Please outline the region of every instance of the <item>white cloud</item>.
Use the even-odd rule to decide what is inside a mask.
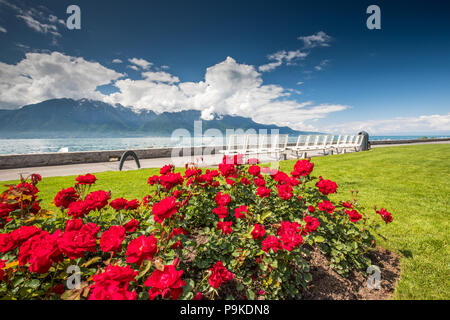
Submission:
[[[112,62],[115,63],[119,63],[119,64],[123,62],[121,59],[113,59]]]
[[[131,65],[127,66],[127,67],[132,69],[136,71],[139,71],[139,68],[135,65]]]
[[[45,34],[49,33],[55,36],[60,36],[62,35],[58,32],[58,28],[54,25],[42,23],[33,18],[31,15],[17,15],[17,17],[24,20],[27,25],[27,26],[40,33],[44,33]]]
[[[193,109],[202,111],[202,119],[211,119],[216,114],[221,115],[228,114],[249,117],[258,122],[268,124],[286,125],[302,130],[308,120],[324,118],[330,113],[345,110],[349,106],[339,105],[315,105],[311,102],[298,102],[289,98],[292,90],[286,89],[278,85],[264,85],[261,75],[254,66],[238,63],[230,56],[226,60],[206,69],[204,81],[196,82],[178,82],[178,78],[168,74],[164,75],[164,80],[173,79],[177,81],[155,82],[157,72],[143,73],[144,78],[140,80],[123,79],[115,82],[115,86],[120,90],[105,97],[104,101],[110,103],[120,103],[127,106],[133,106],[139,109],[150,109],[156,112],[188,110]]]
[[[304,44],[304,49],[309,49],[320,46],[324,47],[329,46],[329,43],[332,39],[332,37],[328,35],[324,32],[320,31],[315,34],[308,36],[301,36],[296,39],[301,40],[302,40]]]
[[[0,32],[7,33],[7,29],[1,26],[0,27]]]
[[[52,45],[57,45],[57,38],[62,36],[60,35],[57,24],[66,26],[64,20],[60,19],[56,16],[49,12],[52,12],[43,5],[38,6],[39,10],[35,8],[27,6],[25,7],[23,3],[18,2],[17,5],[9,2],[5,0],[0,0],[0,5],[8,7],[12,12],[13,10],[15,16],[21,20],[24,21],[27,26],[35,31],[43,34],[47,34],[52,36]]]
[[[142,73],[142,77],[150,81],[161,82],[174,83],[179,82],[179,78],[170,74],[166,72],[154,72],[148,71],[150,72],[144,72]]]
[[[164,70],[168,70],[170,67],[166,65],[163,65],[159,67]]]
[[[0,108],[17,108],[24,105],[41,102],[41,101],[54,98],[71,98],[75,99],[88,98],[101,100],[103,96],[100,92],[95,91],[98,86],[107,84],[123,75],[105,67],[96,62],[89,62],[80,57],[71,57],[58,52],[50,53],[26,53],[25,58],[14,65],[10,65],[5,63],[0,62]]]
[[[319,65],[315,66],[314,69],[318,71],[324,70],[323,69],[327,64],[328,66],[329,60],[325,59],[326,60],[322,60]]]
[[[450,132],[450,113],[441,115],[437,114],[431,115],[424,115],[413,117],[398,117],[391,119],[372,120],[362,121],[356,121],[328,126],[326,127],[327,131],[337,133],[354,133],[363,130],[368,132],[373,135],[394,134],[415,134],[421,132]]]
[[[258,70],[261,72],[271,71],[282,65],[284,63],[287,65],[292,65],[296,59],[305,59],[309,55],[309,51],[305,53],[305,50],[308,50],[318,46],[323,46],[321,47],[329,46],[329,42],[332,40],[331,36],[327,35],[324,31],[320,31],[315,34],[308,36],[302,36],[297,38],[303,41],[304,45],[302,49],[298,50],[287,51],[283,50],[279,51],[268,56],[270,62],[266,64],[259,66]],[[320,70],[324,67],[320,65],[315,68],[318,70]]]
[[[154,64],[144,59],[132,58],[127,60],[129,61],[129,62],[145,70],[149,69],[149,68]]]
[[[62,25],[66,26],[66,24],[64,20],[62,19],[60,19],[56,16],[52,14],[51,13],[48,17],[48,21],[52,23],[58,23]]]
[[[304,59],[308,54],[299,50],[292,51],[288,51],[282,50],[268,56],[268,59],[273,61],[267,64],[259,66],[259,71],[264,72],[270,71],[280,66],[284,63],[288,64],[292,62],[293,60],[298,59]]]
[[[304,84],[304,82],[300,81],[299,81],[295,84],[300,85]]]

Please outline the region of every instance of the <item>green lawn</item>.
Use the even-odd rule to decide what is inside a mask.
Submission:
[[[450,286],[449,231],[448,224],[450,201],[450,144],[434,144],[379,148],[365,152],[314,158],[315,167],[314,174],[337,181],[339,188],[339,200],[349,196],[349,189],[359,189],[359,201],[369,209],[374,205],[388,209],[394,217],[393,223],[383,227],[381,231],[389,241],[379,240],[379,244],[400,254],[402,274],[394,295],[395,299],[450,299]],[[158,173],[158,169],[143,169],[134,171],[118,172],[104,172],[96,174],[98,180],[94,189],[112,190],[113,197],[142,198],[150,188],[146,183],[147,177]],[[49,203],[61,188],[73,185],[74,177],[43,178],[39,186],[41,192],[42,206],[48,209],[52,208]],[[295,160],[281,162],[281,168],[290,172]]]

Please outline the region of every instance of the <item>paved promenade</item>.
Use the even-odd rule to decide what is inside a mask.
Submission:
[[[25,176],[34,173],[39,173],[42,177],[63,176],[77,175],[82,174],[109,171],[118,171],[119,162],[117,161],[111,162],[91,163],[70,165],[50,166],[26,168],[4,169],[0,171],[0,181],[5,181],[19,179],[19,175],[22,174]],[[173,164],[178,167],[183,166],[185,163],[194,161],[199,167],[210,167],[215,166],[221,161],[222,157],[221,155],[213,155],[200,158],[201,157],[168,158],[140,159],[141,168],[159,168],[167,164]],[[137,169],[135,162],[131,158],[124,163],[123,171]],[[316,152],[308,152],[308,157],[325,156],[322,152],[314,151]],[[406,144],[409,145],[437,143],[446,144],[450,143],[450,141],[443,141],[439,142],[415,143]],[[400,146],[397,144],[392,144],[390,145],[376,145],[372,148],[385,147],[389,147]],[[260,157],[261,162],[269,162],[274,160],[267,157]],[[288,159],[295,159],[295,157],[288,157]]]

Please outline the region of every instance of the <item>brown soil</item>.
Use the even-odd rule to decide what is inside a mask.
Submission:
[[[346,278],[338,274],[330,268],[327,258],[316,249],[311,252],[311,272],[313,280],[308,285],[303,299],[312,300],[382,300],[391,298],[400,275],[399,257],[394,253],[378,247],[376,251],[371,254],[372,264],[380,267],[381,275],[381,285],[379,290],[375,289],[369,289],[366,283],[369,275],[364,272],[354,272]]]

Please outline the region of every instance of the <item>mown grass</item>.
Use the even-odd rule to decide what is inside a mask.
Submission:
[[[450,200],[450,144],[436,144],[378,148],[365,152],[314,158],[315,167],[314,175],[334,180],[339,184],[338,199],[346,199],[350,197],[349,189],[359,190],[359,200],[369,211],[374,204],[379,208],[383,207],[392,212],[394,219],[393,223],[382,227],[381,231],[389,240],[378,239],[380,245],[401,254],[402,274],[394,295],[394,299],[450,299],[450,289],[449,227],[448,227]],[[96,173],[98,180],[94,189],[111,190],[113,197],[142,198],[149,190],[146,180],[150,175],[157,174],[159,169],[143,169],[133,171]],[[73,185],[75,176],[44,178],[39,185],[43,208],[54,209],[50,204],[54,196],[61,188]],[[281,161],[281,169],[290,172],[296,160]]]

